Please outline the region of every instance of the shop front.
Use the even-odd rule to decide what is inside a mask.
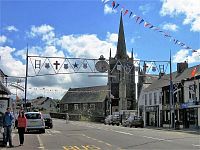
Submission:
[[[200,126],[200,105],[197,103],[192,103],[194,104],[189,103],[185,103],[181,105],[181,117],[183,121],[183,127],[186,128],[199,128]]]
[[[145,125],[148,126],[152,126],[159,127],[160,121],[159,116],[160,118],[159,113],[159,107],[158,105],[156,106],[146,106],[145,109]]]

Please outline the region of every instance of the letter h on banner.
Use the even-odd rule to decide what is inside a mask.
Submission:
[[[40,69],[41,65],[41,60],[35,60],[35,69],[38,69],[36,68]]]

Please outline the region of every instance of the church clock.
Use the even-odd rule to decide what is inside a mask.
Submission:
[[[109,67],[108,63],[104,60],[99,60],[101,61],[98,61],[95,65],[96,70],[102,73],[106,72],[107,71]]]

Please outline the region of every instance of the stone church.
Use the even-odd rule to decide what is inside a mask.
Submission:
[[[108,84],[109,84],[111,88],[112,100],[111,98],[112,106],[112,111],[129,110],[135,110],[136,108],[135,83],[135,69],[133,57],[133,51],[131,54],[131,58],[127,55],[126,44],[125,40],[123,22],[122,15],[121,13],[120,21],[118,37],[117,49],[115,57],[111,57],[111,51],[110,54],[109,62],[110,68],[109,75],[116,76],[112,78],[108,77]]]
[[[109,61],[108,80],[108,84],[103,86],[86,87],[70,89],[62,98],[60,104],[60,112],[67,112],[70,114],[83,114],[84,110],[91,110],[92,107],[93,114],[97,114],[100,116],[107,116],[108,114],[112,114],[112,112],[117,112],[121,110],[136,110],[136,105],[135,70],[133,55],[133,51],[131,54],[131,59],[127,54],[123,24],[122,15],[121,13],[120,21],[117,48],[115,56],[111,58],[111,50],[110,53]],[[81,95],[77,93],[77,91],[88,91],[88,89],[95,92],[89,93],[84,93],[86,92],[81,93]],[[107,91],[103,93],[97,92],[99,89]]]

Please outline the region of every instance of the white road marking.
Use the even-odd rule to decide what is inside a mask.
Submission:
[[[171,142],[172,140],[163,139],[154,137],[144,136],[142,137],[152,139],[156,140],[163,141]]]
[[[37,135],[37,136],[39,143],[40,147],[37,148],[39,148],[43,150],[44,150],[44,146],[42,141],[39,135]]]
[[[125,132],[114,130],[111,129],[111,131],[112,131],[123,134],[129,135],[133,135],[133,134],[126,132]]]
[[[199,145],[191,144],[196,147],[200,147],[200,145]]]

